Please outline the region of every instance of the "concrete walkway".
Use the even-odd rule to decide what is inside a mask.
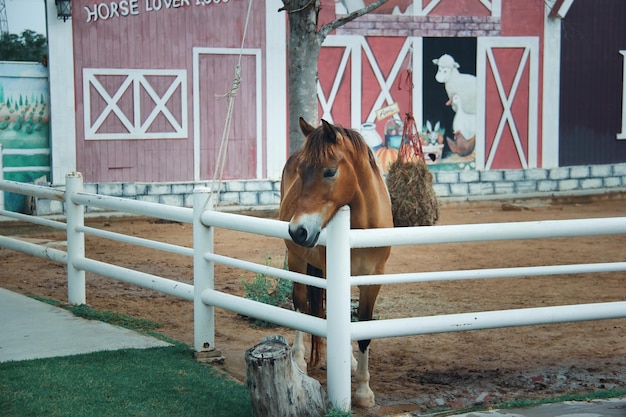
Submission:
[[[570,401],[562,403],[548,404],[527,408],[523,408],[503,410],[496,410],[485,412],[475,412],[448,417],[626,417],[626,397],[621,399],[601,400],[596,400],[587,402],[575,401]]]
[[[163,341],[123,328],[98,321],[80,318],[67,311],[10,291],[0,288],[0,362],[15,361],[81,354],[99,351],[129,348],[146,348],[170,345]]]

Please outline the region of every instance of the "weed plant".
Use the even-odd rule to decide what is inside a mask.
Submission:
[[[291,306],[292,282],[285,279],[268,276],[263,273],[256,273],[255,279],[247,280],[241,275],[241,281],[244,291],[244,297],[255,301],[274,306],[287,307]],[[287,269],[287,258],[274,264],[271,255],[267,255],[265,261],[265,266],[274,266],[278,268]],[[271,327],[274,325],[266,321],[256,319],[252,319],[254,325],[264,327]]]

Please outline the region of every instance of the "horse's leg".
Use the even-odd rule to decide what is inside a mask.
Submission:
[[[356,387],[355,400],[355,404],[362,407],[373,407],[375,404],[375,396],[369,385],[370,377],[368,366],[369,358],[369,347],[371,340],[359,340],[358,343],[359,348],[357,366],[355,377]],[[368,286],[360,286],[359,307],[358,316],[359,314],[359,321],[368,321],[372,319],[374,304],[379,291],[381,287],[380,285],[372,285]]]
[[[293,357],[301,370],[306,373],[307,371],[307,363],[305,359],[304,332],[296,329],[293,346]],[[306,285],[294,282],[293,285],[293,303],[296,311],[306,313],[308,312],[307,293]]]
[[[357,364],[357,369],[355,373],[356,392],[355,393],[355,405],[366,408],[370,408],[375,406],[375,396],[369,385],[370,377],[368,368],[369,358],[369,340],[367,340],[368,345],[365,347],[364,351],[361,351],[361,341],[359,341],[359,350]]]

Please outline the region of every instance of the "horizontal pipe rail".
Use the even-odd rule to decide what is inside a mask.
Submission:
[[[246,216],[230,213],[220,212],[212,210],[205,210],[200,217],[202,223],[206,226],[212,226],[232,230],[256,234],[284,239],[289,239],[287,223],[283,221]]]
[[[479,224],[449,225],[422,227],[383,228],[375,229],[351,229],[351,247],[356,248],[446,243],[460,243],[486,241],[534,239],[606,235],[626,233],[626,217],[615,217],[613,218],[601,218],[562,220],[550,220],[523,222],[514,222]]]
[[[214,262],[236,268],[244,269],[249,271],[292,281],[325,289],[327,283],[325,279],[319,278],[278,268],[242,260],[212,253],[205,253],[204,256],[205,260]]]
[[[0,247],[2,247],[20,252],[30,255],[60,263],[67,264],[67,252],[38,244],[33,243],[14,238],[2,236],[0,234]]]
[[[110,278],[167,294],[181,298],[189,301],[193,301],[193,285],[184,283],[142,272],[102,262],[87,258],[79,258],[74,261],[74,267]]]
[[[0,216],[4,216],[18,220],[30,223],[36,224],[53,228],[61,230],[67,230],[67,226],[66,223],[58,221],[36,216],[23,214],[21,213],[4,210],[0,210]]]
[[[202,223],[206,226],[212,226],[221,228],[283,239],[291,240],[288,230],[288,222],[272,219],[267,219],[222,212],[211,210],[207,210],[202,213],[201,218]],[[318,245],[325,245],[326,241],[326,229],[323,229],[318,240]]]
[[[626,301],[546,307],[467,313],[370,321],[366,322],[351,323],[351,340],[365,340],[369,339],[464,331],[535,325],[622,318],[626,318]]]
[[[206,289],[201,296],[202,302],[207,305],[225,309],[236,313],[266,321],[289,328],[295,329],[299,329],[308,333],[324,337],[326,336],[326,320],[320,318],[251,300],[210,289]]]
[[[439,271],[430,272],[389,274],[381,275],[370,275],[352,276],[351,285],[395,284],[421,282],[448,281],[501,278],[510,278],[526,276],[534,276],[557,275],[588,273],[615,272],[626,271],[626,262],[614,262],[612,263],[598,263],[549,266],[520,267],[465,270]]]
[[[188,208],[173,206],[157,203],[133,200],[125,198],[99,195],[89,193],[79,192],[71,196],[71,201],[76,204],[101,208],[139,215],[163,219],[185,223],[192,223],[192,210]]]
[[[40,198],[43,198],[60,201],[64,201],[65,197],[65,191],[54,189],[50,187],[6,180],[0,180],[0,190],[25,195],[29,195]]]
[[[76,231],[108,239],[125,243],[128,243],[144,247],[191,257],[193,257],[193,248],[190,248],[158,241],[132,236],[91,227],[84,226],[76,227]]]

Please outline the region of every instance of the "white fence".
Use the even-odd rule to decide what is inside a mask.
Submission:
[[[289,240],[286,222],[212,211],[210,191],[205,187],[194,190],[193,209],[183,208],[82,192],[82,175],[74,172],[66,177],[66,192],[39,186],[0,180],[0,190],[64,201],[66,205],[66,223],[0,210],[0,215],[65,230],[67,234],[67,252],[0,235],[0,246],[66,264],[68,273],[68,301],[73,304],[85,304],[85,275],[87,271],[193,301],[194,309],[194,349],[198,352],[207,352],[216,348],[212,310],[217,307],[325,337],[334,352],[328,358],[328,391],[331,402],[336,407],[349,410],[351,393],[351,340],[579,321],[626,318],[626,301],[417,317],[351,323],[350,303],[351,285],[381,284],[599,272],[626,271],[626,262],[602,263],[395,274],[350,277],[350,249],[361,247],[409,245],[621,234],[626,234],[626,217],[571,220],[545,221],[387,229],[349,230],[349,207],[342,208],[321,235],[320,243],[328,247],[327,267],[328,275],[326,280],[215,254],[213,248],[214,228],[224,228]],[[323,319],[268,305],[214,290],[214,263],[218,263],[325,288],[327,292],[327,318]],[[192,285],[90,259],[85,257],[85,233],[93,235],[194,257],[194,281]],[[193,249],[84,226],[85,206],[94,207],[193,224]]]

